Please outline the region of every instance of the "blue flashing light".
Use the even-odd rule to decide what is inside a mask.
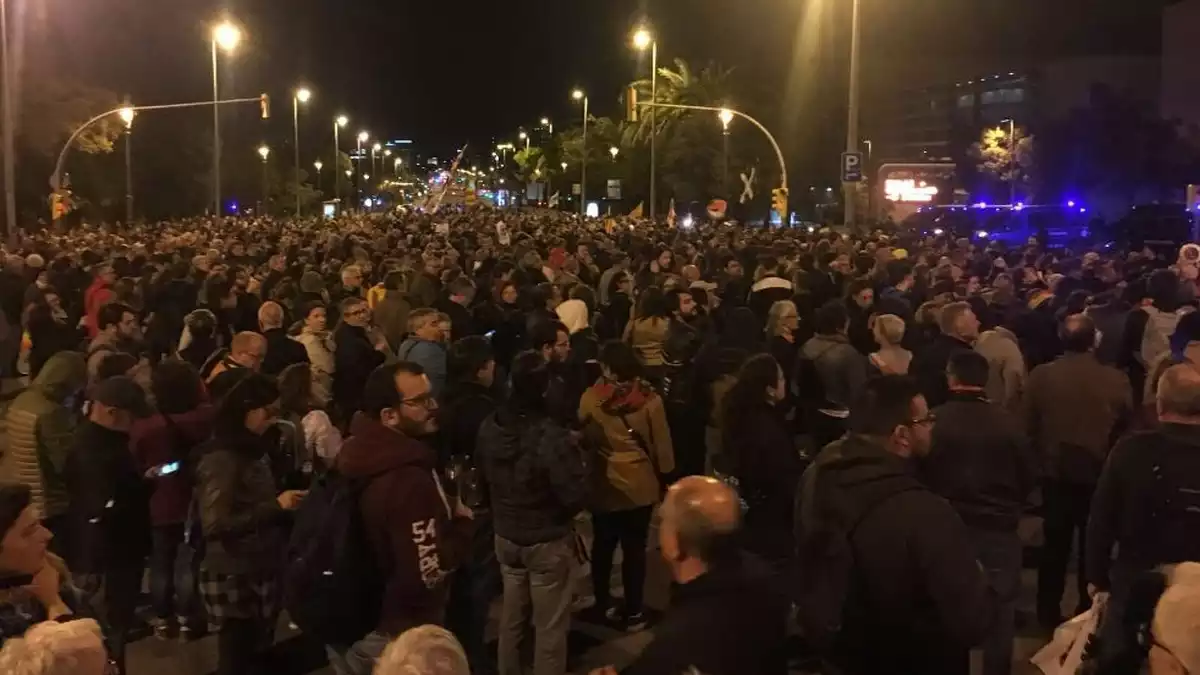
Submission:
[[[1077,203],[1073,200],[1069,200],[1066,205],[1070,208],[1075,208]]]
[[[987,239],[989,236],[989,232],[985,230],[980,230],[976,232],[976,236],[981,239]]]
[[[1019,211],[1024,209],[1026,205],[1022,202],[1017,202],[1013,207],[1014,210]]]
[[[1087,211],[1088,210],[1084,207],[1080,207],[1079,212],[1082,213],[1086,213]]]
[[[973,205],[975,208],[986,208],[989,206],[987,202],[981,202],[983,201],[976,203]]]
[[[944,234],[944,230],[941,228],[936,228],[932,231],[935,236],[940,236]]]

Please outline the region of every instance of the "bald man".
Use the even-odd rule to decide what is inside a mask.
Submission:
[[[262,361],[261,372],[268,375],[276,376],[290,365],[309,362],[307,351],[301,343],[290,338],[285,327],[286,317],[283,307],[275,302],[269,301],[262,304],[258,312],[258,321],[261,332],[267,343],[266,355]]]
[[[772,583],[773,577],[764,566],[739,551],[740,506],[737,494],[725,484],[708,477],[689,476],[671,486],[660,511],[659,544],[677,587],[666,615],[654,631],[656,637],[622,675],[678,675],[691,672],[709,675],[782,675],[787,672],[784,647],[789,599]],[[614,675],[614,668],[595,670],[592,675]]]
[[[252,332],[241,332],[234,335],[232,339],[229,351],[212,369],[205,382],[211,383],[223,372],[240,368],[248,368],[256,372],[260,370],[267,353],[267,342],[263,335]]]

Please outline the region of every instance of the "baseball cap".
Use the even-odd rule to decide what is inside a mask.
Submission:
[[[114,376],[96,384],[91,393],[91,399],[96,402],[110,407],[128,411],[138,417],[146,417],[152,414],[152,410],[146,399],[145,391],[132,379],[127,376]]]

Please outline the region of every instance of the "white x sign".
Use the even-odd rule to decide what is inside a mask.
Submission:
[[[743,173],[739,173],[743,184],[743,189],[738,203],[744,204],[748,201],[754,199],[754,193],[753,184],[756,179],[756,167],[752,167],[749,174]]]

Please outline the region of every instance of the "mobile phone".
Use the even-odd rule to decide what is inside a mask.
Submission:
[[[178,472],[181,467],[180,462],[176,461],[160,465],[157,469],[156,474],[160,477]]]

